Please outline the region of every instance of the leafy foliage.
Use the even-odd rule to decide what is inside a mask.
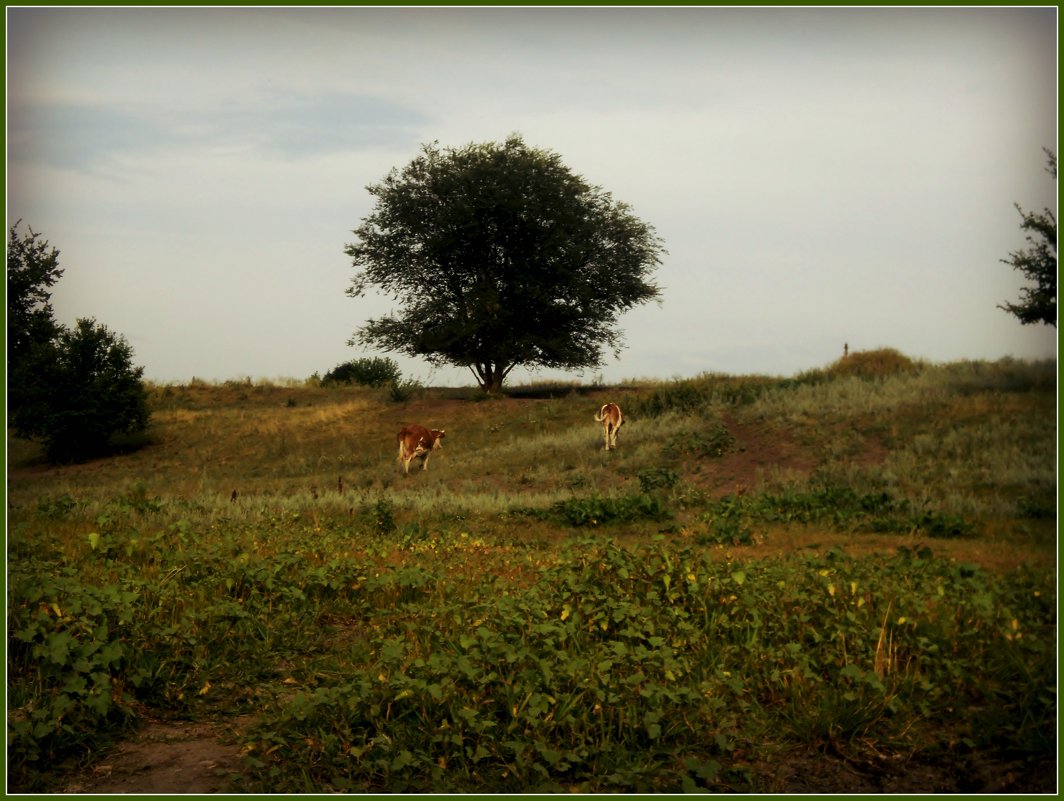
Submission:
[[[79,460],[102,453],[114,434],[144,431],[149,417],[146,391],[141,380],[143,368],[132,365],[132,348],[125,339],[90,319],[82,319],[71,329],[62,329],[52,343],[38,347],[37,352],[49,357],[35,359],[32,370],[21,370],[21,402],[12,415],[13,427],[23,436],[42,439],[49,459],[58,462]]]
[[[10,229],[8,245],[8,373],[10,424],[22,437],[42,439],[48,458],[54,462],[75,461],[101,453],[113,434],[139,432],[146,427],[149,416],[146,391],[140,381],[144,369],[132,366],[132,349],[126,341],[91,319],[78,320],[74,329],[68,329],[55,322],[50,302],[50,289],[63,274],[58,265],[59,252],[31,230],[20,238],[17,223]]]
[[[957,515],[917,506],[883,491],[865,492],[846,484],[820,480],[804,488],[790,487],[775,491],[771,489],[756,495],[728,496],[709,507],[706,518],[715,528],[738,534],[722,539],[737,544],[750,541],[750,526],[756,523],[811,524],[826,524],[837,530],[865,530],[887,533],[919,533],[938,538],[951,538],[971,536],[974,530],[972,523]]]
[[[359,271],[347,293],[356,298],[375,286],[403,304],[400,315],[369,320],[351,341],[471,369],[484,390],[496,393],[513,367],[584,368],[600,365],[604,348],[618,353],[622,340],[614,325],[622,312],[659,295],[648,276],[663,250],[652,228],[632,215],[628,207],[569,171],[556,154],[529,147],[516,134],[504,142],[441,150],[432,144],[400,172],[396,170],[368,189],[378,204],[355,232],[359,241],[345,249]]]
[[[707,560],[702,554],[661,544],[632,549],[584,540],[522,593],[406,606],[404,613],[370,632],[371,650],[342,682],[305,692],[266,713],[252,734],[250,760],[265,787],[356,792],[663,792],[754,789],[748,761],[765,746],[758,730],[772,730],[800,741],[848,751],[864,740],[900,742],[931,722],[956,721],[959,702],[980,709],[976,718],[1009,720],[1006,739],[1039,751],[1053,738],[1052,578],[1023,573],[998,581],[970,566],[949,566],[925,550],[858,562],[836,553],[800,559],[796,565],[767,562],[739,566]],[[969,718],[960,733],[974,747],[999,735]],[[975,682],[977,675],[1008,676],[1023,659],[1025,682]],[[412,629],[411,619],[433,622]]]
[[[1016,316],[1022,324],[1042,323],[1055,326],[1057,321],[1056,304],[1057,272],[1057,258],[1056,254],[1057,230],[1055,215],[1051,209],[1045,208],[1042,213],[1026,212],[1016,203],[1016,208],[1022,218],[1021,229],[1026,231],[1029,248],[1012,252],[1009,259],[1001,261],[1022,273],[1025,279],[1033,281],[1035,285],[1022,288],[1019,303],[1007,303],[998,307]],[[1048,164],[1046,169],[1055,181],[1057,176],[1056,155],[1051,151],[1045,148]]]
[[[11,405],[16,408],[21,401],[20,386],[22,372],[33,358],[33,349],[51,342],[58,333],[59,327],[55,321],[50,303],[51,288],[64,273],[59,267],[59,252],[32,230],[22,237],[18,233],[19,221],[10,228],[7,255],[7,360]]]
[[[618,497],[605,497],[597,495],[560,501],[553,505],[543,516],[573,527],[596,526],[602,524],[640,520],[665,520],[669,514],[658,496],[642,493]]]
[[[401,380],[401,375],[398,364],[394,360],[386,358],[374,357],[354,360],[341,364],[326,373],[322,380],[323,384],[356,384],[373,387],[382,387],[391,384],[398,384]]]

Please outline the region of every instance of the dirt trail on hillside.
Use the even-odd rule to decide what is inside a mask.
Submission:
[[[174,722],[155,721],[146,725],[131,739],[121,743],[94,765],[67,783],[61,792],[83,794],[183,794],[206,795],[235,792],[234,778],[244,771],[239,743],[235,735],[249,724],[251,718],[237,718],[228,723]]]
[[[816,456],[785,433],[749,423],[741,423],[731,415],[724,415],[723,423],[734,440],[734,446],[720,457],[700,460],[698,464],[689,465],[688,479],[697,485],[702,485],[717,497],[733,494],[742,494],[757,487],[768,471],[785,470],[806,474],[815,469],[818,463]]]

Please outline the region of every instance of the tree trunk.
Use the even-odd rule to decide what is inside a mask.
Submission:
[[[478,383],[485,394],[492,396],[500,394],[504,380],[514,365],[482,363],[471,368],[476,376]]]
[[[503,381],[507,372],[502,366],[497,364],[493,368],[489,366],[489,370],[487,372],[486,379],[482,386],[486,394],[493,396],[501,394]]]

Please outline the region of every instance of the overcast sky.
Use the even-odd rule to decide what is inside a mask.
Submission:
[[[825,365],[850,350],[890,347],[929,361],[1054,357],[1056,329],[1023,325],[996,305],[1018,299],[1022,278],[999,260],[1026,244],[1014,204],[1056,210],[1056,183],[1045,171],[1044,147],[1057,148],[1057,9],[432,8],[9,8],[7,12],[7,227],[21,219],[59,249],[63,275],[52,300],[60,323],[91,316],[128,339],[149,380],[304,378],[351,359],[382,354],[346,345],[355,328],[395,307],[387,297],[346,297],[354,271],[344,249],[373,202],[365,187],[416,157],[423,142],[457,147],[521,134],[529,145],[557,152],[568,168],[627,204],[662,237],[668,252],[654,278],[663,287],[662,302],[639,307],[620,318],[627,344],[618,361],[607,355],[603,379],[670,378],[710,371],[788,375]],[[404,374],[435,385],[472,385],[472,374],[395,356]],[[565,376],[514,370],[510,382]]]

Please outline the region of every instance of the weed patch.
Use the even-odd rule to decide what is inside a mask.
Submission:
[[[719,420],[705,421],[697,428],[693,428],[682,431],[667,438],[663,446],[663,455],[668,458],[691,458],[695,459],[712,458],[720,458],[737,447],[735,438],[723,422]]]
[[[760,376],[738,377],[716,374],[706,374],[692,379],[686,379],[660,384],[629,398],[622,405],[627,413],[636,418],[643,417],[652,418],[671,413],[687,414],[721,406],[746,405],[752,403],[768,390],[781,384],[783,380]]]
[[[668,519],[670,515],[664,503],[658,496],[644,493],[617,497],[607,497],[595,495],[558,501],[546,510],[522,510],[524,514],[572,527],[591,527],[613,523],[628,523],[640,521],[660,521]]]
[[[788,524],[822,524],[841,531],[870,531],[882,533],[921,533],[931,537],[947,538],[972,536],[975,530],[972,523],[959,516],[930,510],[921,510],[907,500],[895,498],[886,492],[863,492],[846,485],[815,483],[811,486],[791,486],[752,495],[728,496],[711,505],[704,517],[721,535],[712,541],[746,544],[750,542],[749,526],[755,523]]]
[[[1011,722],[1008,740],[1044,750],[1053,730],[1052,579],[1025,572],[997,581],[975,568],[945,565],[926,550],[858,562],[838,555],[739,565],[710,562],[697,552],[659,544],[630,551],[610,543],[580,541],[521,595],[480,595],[432,611],[434,625],[411,628],[409,618],[380,617],[371,637],[372,656],[340,684],[302,694],[290,703],[269,709],[248,739],[256,789],[362,792],[607,792],[747,791],[757,788],[747,758],[763,746],[757,730],[849,753],[866,741],[917,743],[931,721],[954,721],[961,701],[978,706],[980,721],[1003,715]],[[1018,659],[1025,662],[1023,688],[1006,681],[989,691],[981,671],[1010,676]],[[969,717],[963,734],[976,746],[996,736]]]

